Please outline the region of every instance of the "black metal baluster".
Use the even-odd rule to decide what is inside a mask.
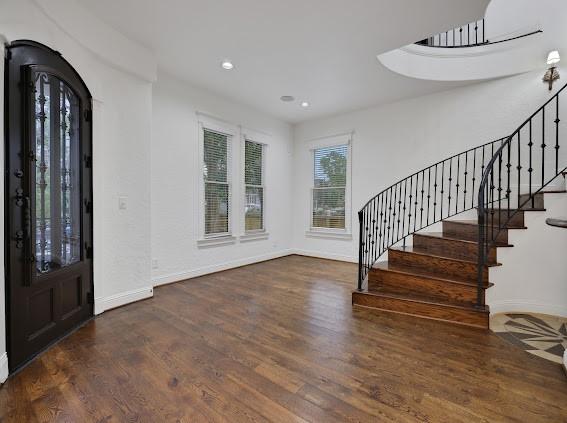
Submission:
[[[425,180],[424,169],[422,172],[422,178],[421,197],[420,216],[420,229],[423,228],[423,221],[424,201],[424,178]]]
[[[542,184],[541,182],[542,188],[543,188],[545,184],[545,150],[546,146],[545,139],[545,105],[542,109],[542,142],[541,146],[542,152]]]
[[[559,142],[559,125],[560,121],[559,116],[559,96],[556,96],[556,118],[554,122],[555,122],[556,131],[555,138],[556,136],[555,151],[555,156],[556,161],[555,166],[555,174],[556,176],[559,172],[559,147],[560,149]]]
[[[510,141],[507,146],[507,162],[506,166],[507,170],[507,187],[506,191],[507,203],[507,212],[508,220],[510,217],[510,203],[511,191],[510,187],[511,165],[511,147],[512,139],[510,139]]]
[[[387,232],[386,249],[389,244],[390,246],[390,231],[391,227],[392,207],[392,188],[394,187],[390,187],[388,212],[387,225]]]
[[[407,225],[408,229],[408,234],[410,233],[411,229],[411,224],[412,212],[411,212],[413,196],[413,174],[410,178],[410,185],[408,201],[408,221]]]
[[[370,270],[373,255],[372,251],[373,245],[373,240],[372,236],[373,230],[372,221],[374,217],[374,198],[368,206],[369,210],[367,222],[368,228],[368,244],[367,242],[368,247],[367,266],[368,270]]]
[[[467,191],[467,185],[468,165],[468,152],[469,151],[465,152],[465,159],[464,178],[464,182],[463,201],[463,211],[466,210],[466,201],[467,195],[466,197]]]
[[[438,164],[436,164],[435,166],[434,179],[435,177],[434,184],[434,189],[433,216],[433,222],[437,222],[436,218],[437,198],[437,185],[438,187],[437,180],[438,168]]]
[[[481,182],[482,184],[482,179],[484,175],[485,165],[485,146],[486,145],[482,146],[482,161],[480,177]]]
[[[482,20],[483,36],[483,45],[486,41],[486,37],[485,33],[486,35],[485,28],[485,19]]]
[[[489,199],[490,201],[488,207],[487,206],[487,212],[489,211],[488,210],[492,210],[492,224],[493,226],[494,217],[493,213],[494,203],[494,191],[495,187],[494,182],[494,173],[493,169],[489,169],[491,181],[490,190],[490,195]],[[487,218],[487,225],[488,225],[490,217],[488,215]]]
[[[388,192],[386,191],[379,195],[382,197],[382,207],[380,207],[380,253],[381,255],[384,250],[384,230],[386,226],[385,215],[386,215],[384,211],[388,200]]]
[[[478,21],[476,21],[475,24],[475,45],[479,44],[478,43]]]
[[[431,180],[431,166],[428,170],[428,182],[427,199],[427,203],[426,222],[427,227],[429,224],[430,204],[430,202],[431,194],[430,196]]]
[[[483,289],[484,281],[483,282],[484,259],[484,232],[485,224],[484,201],[485,187],[481,184],[478,201],[478,255],[477,278],[477,307],[480,307],[482,300],[482,294],[481,289]]]
[[[440,200],[440,218],[443,219],[443,211],[444,183],[445,162],[445,159],[442,163],[441,180]]]
[[[521,172],[522,168],[521,161],[521,141],[520,132],[518,132],[517,153],[518,164],[517,169],[518,172],[517,177],[517,208],[520,209],[520,202],[521,180]]]
[[[380,240],[378,236],[379,232],[379,227],[381,223],[379,216],[379,213],[381,209],[382,205],[381,203],[382,197],[380,194],[377,198],[377,208],[374,216],[375,224],[375,233],[374,231],[375,244],[373,260],[374,261],[379,257],[381,253],[380,250],[380,243],[379,245]]]
[[[457,156],[457,175],[456,184],[455,189],[456,187],[455,207],[455,214],[459,213],[458,212],[458,206],[459,192],[460,182],[459,184],[460,170],[460,156],[461,155]]]
[[[404,182],[404,187],[403,204],[403,208],[402,227],[403,247],[405,248],[406,244],[405,242],[406,238],[405,233],[405,226],[406,206],[407,184],[407,177]]]
[[[363,238],[363,222],[364,208],[358,212],[359,222],[359,252],[358,275],[358,291],[362,291],[362,282],[364,277],[362,268],[363,262],[364,257],[363,256],[364,243]]]
[[[403,184],[399,183],[399,193],[397,202],[398,206],[397,219],[396,238],[394,242],[397,242],[400,238],[399,234],[401,217],[401,207],[402,199],[401,201],[402,189],[402,185]]]
[[[418,194],[419,177],[419,173],[416,173],[416,178],[414,204],[414,232],[416,231],[417,227],[417,216]]]
[[[471,208],[473,208],[474,207],[475,193],[476,170],[476,155],[477,149],[476,147],[473,151],[473,157],[472,176],[472,187],[471,204]]]
[[[395,233],[396,227],[396,222],[398,218],[398,212],[397,214],[396,209],[398,202],[398,189],[399,183],[395,185],[394,192],[393,212],[392,221],[392,237],[390,241],[390,245],[393,245],[396,241],[396,237]]]
[[[498,208],[499,224],[498,226],[500,227],[501,212],[502,208],[501,206],[502,196],[501,197],[502,189],[502,162],[503,162],[502,158],[502,154],[501,150],[498,154]],[[494,215],[494,207],[492,210],[492,214]],[[493,232],[494,231],[494,227],[492,227]]]
[[[532,195],[532,175],[533,171],[532,160],[532,148],[533,144],[532,133],[532,119],[530,119],[529,122],[529,141],[528,145],[529,149],[529,166],[528,170],[529,178],[529,197],[531,201],[531,208],[535,208],[534,203],[535,199]]]
[[[448,188],[448,216],[449,218],[451,208],[452,188],[452,159],[453,158],[449,159],[449,169]]]
[[[366,206],[364,226],[365,228],[364,235],[365,233],[365,259],[366,257],[365,264],[366,274],[368,273],[369,269],[368,265],[369,261],[369,245],[370,241],[369,236],[369,230],[370,210]]]

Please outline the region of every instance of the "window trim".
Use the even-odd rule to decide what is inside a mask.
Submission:
[[[352,133],[322,138],[316,140],[309,145],[311,159],[310,164],[311,168],[309,190],[309,198],[310,202],[309,209],[309,227],[306,231],[306,236],[320,238],[348,240],[352,240]],[[347,162],[345,192],[345,229],[313,227],[313,194],[316,187],[314,186],[315,176],[315,151],[319,149],[333,147],[342,146],[347,145]]]
[[[199,188],[198,219],[198,223],[199,233],[197,241],[198,247],[205,247],[232,244],[237,240],[233,235],[235,210],[233,190],[234,188],[233,162],[234,158],[234,140],[236,139],[238,130],[235,126],[210,117],[202,114],[197,113],[198,119],[198,165],[197,170],[199,174],[197,179]],[[205,234],[205,185],[206,181],[203,170],[204,160],[204,134],[205,130],[219,133],[227,136],[227,178],[229,203],[228,216],[228,232],[213,234]]]

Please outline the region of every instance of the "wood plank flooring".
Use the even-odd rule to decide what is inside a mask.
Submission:
[[[155,289],[155,298],[103,314],[49,350],[12,378],[0,389],[0,422],[286,422],[530,422],[567,422],[567,380],[560,365],[535,357],[509,344],[490,332],[404,316],[351,307],[351,294],[356,278],[356,265],[295,256],[291,256]]]

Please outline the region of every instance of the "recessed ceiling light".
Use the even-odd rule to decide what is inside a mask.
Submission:
[[[221,63],[221,67],[226,70],[230,70],[234,69],[234,65],[231,61],[227,60],[225,60]]]
[[[308,108],[310,105],[310,103],[306,101],[304,101],[301,103],[301,107],[306,108]]]
[[[292,102],[296,99],[292,96],[286,95],[281,97],[280,96],[281,101],[286,102]]]

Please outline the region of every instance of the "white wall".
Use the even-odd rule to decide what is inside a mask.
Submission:
[[[291,126],[261,113],[175,79],[161,72],[154,88],[152,146],[152,258],[158,262],[151,274],[156,285],[172,282],[256,261],[263,260],[287,254],[291,245],[291,219],[290,206],[292,199],[292,131]],[[212,116],[247,130],[260,132],[263,142],[267,142],[266,175],[266,228],[269,234],[269,239],[244,242],[237,241],[232,245],[198,248],[197,241],[200,237],[198,219],[200,208],[198,189],[202,173],[202,163],[198,156],[199,129],[197,112]],[[233,173],[232,198],[236,217],[242,216],[239,206],[243,195],[238,166]],[[241,163],[240,141],[236,136],[232,141],[233,163]],[[238,236],[244,232],[240,221],[235,221],[233,235]]]
[[[490,268],[490,280],[495,285],[487,291],[487,301],[491,308],[491,313],[531,311],[567,317],[567,264],[564,259],[567,248],[567,229],[549,226],[545,222],[547,217],[567,218],[567,193],[544,194],[545,212],[525,212],[526,230],[509,230],[509,242],[514,248],[501,248],[497,250],[498,260],[503,266]]]
[[[47,45],[59,51],[78,71],[87,83],[94,97],[93,161],[94,165],[94,263],[95,311],[99,313],[109,308],[152,295],[152,285],[150,273],[150,184],[151,98],[151,82],[124,70],[124,66],[113,66],[111,54],[103,61],[95,51],[104,51],[105,46],[97,45],[91,50],[64,31],[31,0],[6,1],[0,0],[0,33],[9,41],[17,39],[31,39]],[[3,264],[0,268],[0,365],[5,351],[4,275]],[[76,14],[77,26],[92,33],[97,31],[91,20],[81,20],[81,14]],[[118,195],[128,197],[128,210],[118,210]],[[0,382],[4,379],[4,368],[0,368]],[[3,84],[0,84],[0,97],[3,98]],[[137,60],[130,65],[141,65]],[[5,197],[0,194],[0,202]],[[151,68],[146,74],[151,75]]]
[[[541,81],[543,70],[468,86],[383,106],[300,124],[295,127],[294,207],[293,248],[311,255],[355,261],[358,253],[357,212],[365,202],[380,191],[413,172],[466,149],[510,134],[516,128],[552,95]],[[316,239],[307,237],[305,233],[309,226],[310,198],[309,190],[312,172],[311,156],[307,145],[311,139],[354,130],[352,145],[353,158],[352,163],[352,212],[353,240]],[[541,288],[544,292],[546,283],[555,283],[558,274],[552,274],[546,279],[545,266],[541,265]],[[567,264],[564,264],[563,274],[567,274]],[[567,306],[567,296],[560,302]],[[561,87],[560,83],[555,85],[554,92]],[[544,303],[548,300],[542,297],[540,302]],[[513,260],[513,267],[520,264]],[[536,295],[532,300],[539,301]]]

